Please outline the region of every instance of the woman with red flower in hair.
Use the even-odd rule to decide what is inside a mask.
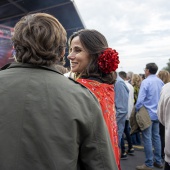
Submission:
[[[97,98],[100,104],[103,114],[104,119],[108,128],[110,136],[110,140],[112,144],[113,150],[118,168],[120,170],[120,151],[118,145],[118,133],[116,119],[115,105],[114,96],[114,89],[113,85],[115,80],[113,73],[118,67],[119,61],[118,53],[114,50],[108,47],[108,44],[106,39],[102,34],[95,30],[83,29],[76,32],[69,38],[69,53],[68,58],[70,62],[71,71],[74,73],[76,81],[80,83],[84,86],[88,88]]]

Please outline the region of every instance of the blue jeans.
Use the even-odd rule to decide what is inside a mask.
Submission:
[[[153,167],[153,161],[157,163],[158,164],[162,164],[161,151],[161,144],[159,132],[159,121],[157,120],[152,120],[152,125],[146,129],[142,131],[142,135],[144,146],[144,150],[146,159],[145,160],[145,165],[149,167]],[[154,149],[154,153],[153,155],[152,144]],[[154,154],[154,158],[153,156]]]
[[[119,148],[121,148],[121,141],[123,133],[124,133],[125,123],[127,115],[127,114],[118,113],[117,115],[116,113],[116,118],[118,129],[118,136],[119,142],[118,145],[119,143]]]

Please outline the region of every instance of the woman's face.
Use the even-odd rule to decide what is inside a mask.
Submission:
[[[80,41],[79,36],[77,36],[73,38],[70,45],[69,50],[69,54],[67,58],[71,61],[70,62],[71,71],[74,72],[80,73],[85,70],[85,69],[89,63],[90,61],[90,56],[87,51],[82,45]]]

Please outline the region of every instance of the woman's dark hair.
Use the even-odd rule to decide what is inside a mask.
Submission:
[[[26,63],[30,63],[36,65],[42,65],[49,66],[56,63],[61,60],[62,55],[65,49],[66,41],[66,31],[57,19],[51,15],[44,13],[38,13],[34,14],[30,14],[21,18],[21,19],[16,25],[14,29],[14,34],[12,38],[12,39],[16,53],[15,57],[18,62]]]
[[[147,64],[146,65],[146,69],[148,69],[151,75],[152,74],[156,74],[157,70],[158,70],[158,66],[154,63],[149,63]]]
[[[105,74],[100,70],[98,65],[97,62],[100,55],[107,47],[108,49],[108,44],[106,38],[99,32],[95,30],[83,29],[73,33],[70,37],[68,41],[69,47],[71,43],[71,42],[75,37],[79,36],[80,41],[84,48],[86,49],[90,56],[90,62],[86,68],[82,73],[79,74],[80,78],[86,78],[95,77],[101,80],[103,83],[112,84],[114,83],[114,77],[112,73]],[[79,73],[75,73],[77,74]],[[77,76],[79,75],[75,75]]]

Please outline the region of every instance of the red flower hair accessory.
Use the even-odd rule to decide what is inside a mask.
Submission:
[[[119,59],[118,52],[115,52],[117,51],[111,48],[108,48],[104,50],[100,55],[98,59],[98,64],[101,71],[105,73],[112,73],[110,72],[115,71],[118,67],[119,62],[120,64]]]

